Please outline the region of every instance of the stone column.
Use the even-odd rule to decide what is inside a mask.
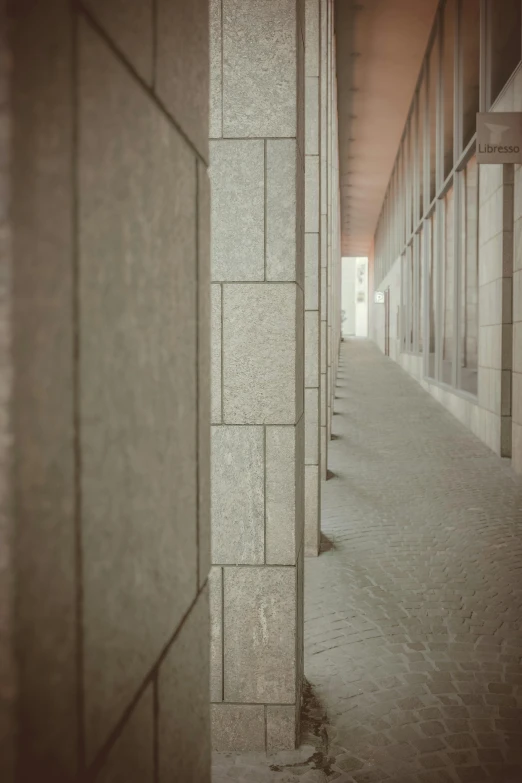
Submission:
[[[320,475],[324,481],[327,475],[327,453],[328,447],[327,424],[328,411],[327,396],[327,361],[328,275],[329,229],[328,211],[329,165],[329,127],[328,114],[330,102],[329,97],[329,62],[331,0],[321,0],[321,59],[320,80],[321,84],[320,93],[320,131],[321,179],[320,196],[321,204],[320,259],[321,267],[320,354]]]
[[[305,555],[317,556],[319,552],[320,535],[320,322],[321,269],[320,262],[321,223],[320,194],[320,136],[321,4],[320,0],[305,0],[306,49],[305,60],[305,161],[306,183],[305,238]]]
[[[212,423],[212,543],[213,565],[211,581],[212,649],[211,693],[214,747],[219,750],[277,750],[296,746],[302,677],[303,524],[304,508],[304,228],[304,0],[215,0],[211,4],[211,89],[210,164],[212,195],[212,306],[213,316]]]

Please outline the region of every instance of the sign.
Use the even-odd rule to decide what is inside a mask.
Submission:
[[[375,291],[374,296],[374,303],[379,304],[380,304],[384,303],[385,295],[384,297],[384,292],[379,291]]]
[[[522,163],[522,113],[492,113],[477,113],[477,163],[482,164],[495,164]]]

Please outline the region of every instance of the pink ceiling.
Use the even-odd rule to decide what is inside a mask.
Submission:
[[[342,252],[344,256],[363,256],[369,253],[379,214],[413,95],[439,0],[336,0],[337,67],[342,227]]]

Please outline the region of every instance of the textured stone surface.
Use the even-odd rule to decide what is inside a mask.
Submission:
[[[268,705],[266,713],[267,733],[267,750],[269,754],[280,750],[287,750],[293,746],[296,741],[296,710],[294,706],[274,706]]]
[[[305,149],[306,155],[315,156],[319,156],[319,79],[315,77],[307,77],[305,83],[305,114],[306,118]],[[317,205],[319,209],[319,192],[317,196],[318,200]],[[316,185],[319,185],[319,177]]]
[[[153,0],[86,0],[83,4],[93,16],[129,63],[142,79],[151,85],[153,78],[153,9],[154,5]]]
[[[319,232],[319,156],[307,155],[305,163],[305,210],[306,232]]]
[[[223,127],[224,135],[230,137],[295,137],[297,116],[296,88],[296,0],[279,0],[276,14],[271,0],[223,0]]]
[[[209,619],[208,592],[206,586],[199,595],[197,601],[183,625],[176,640],[161,665],[158,677],[158,735],[159,757],[159,783],[169,783],[174,779],[190,783],[210,783],[209,653],[208,638]]]
[[[82,509],[85,711],[87,755],[89,761],[110,732],[196,594],[197,566],[196,471],[196,321],[193,314],[196,297],[196,166],[188,147],[100,39],[85,23],[80,30],[79,180],[82,193],[79,218],[81,375]]]
[[[319,363],[319,328],[320,330],[319,311],[305,311],[305,388],[318,387],[320,382]]]
[[[262,563],[264,559],[264,434],[262,427],[228,426],[217,426],[212,428],[212,557],[215,564],[235,564]]]
[[[317,310],[319,307],[319,276],[318,272],[319,266],[319,235],[316,233],[307,233],[305,236],[305,310]]]
[[[158,95],[181,129],[203,157],[208,159],[209,127],[209,0],[193,0],[189,3],[169,0],[156,0],[156,77],[155,88]]]
[[[219,140],[210,142],[212,197],[212,281],[262,281],[265,275],[264,248],[264,142],[260,140]]]
[[[319,543],[320,533],[318,521],[320,518],[319,495],[319,485],[320,475],[318,466],[312,464],[310,465],[305,465],[305,521],[304,525],[305,535],[305,554],[308,556],[316,556],[319,551]]]
[[[266,147],[266,280],[291,281],[296,279],[296,217],[296,139],[284,139],[282,140],[267,140]]]
[[[212,284],[211,289],[211,332],[212,346],[211,369],[211,420],[213,424],[221,423],[222,419],[222,374],[221,370],[222,366],[222,286],[218,284]]]
[[[223,118],[222,113],[222,4],[221,0],[210,0],[210,103],[209,134],[211,139],[220,138],[222,137]]]
[[[210,629],[210,701],[215,702],[222,701],[223,680],[222,673],[222,659],[223,635],[222,630],[223,614],[222,585],[223,587],[222,573],[222,568],[218,567],[212,567],[209,576],[209,596],[211,624]]]
[[[213,704],[211,708],[212,724],[212,739],[213,747],[218,747],[222,751],[263,751],[265,747],[265,709],[263,705]]]
[[[223,294],[223,364],[224,380],[223,387],[224,421],[231,424],[277,424],[296,423],[296,365],[300,364],[296,354],[296,284],[268,284],[225,286]]]
[[[319,393],[318,389],[305,389],[305,465],[317,465],[319,458]]]
[[[154,783],[154,743],[153,730],[154,720],[153,685],[149,684],[139,699],[125,725],[122,732],[109,752],[100,774],[96,779],[100,783]]]
[[[291,426],[266,426],[266,480],[265,484],[266,498],[266,563],[285,565],[295,563],[296,507],[296,427]]]
[[[294,568],[274,566],[270,568],[224,568],[224,628],[225,638],[224,661],[224,694],[226,700],[232,702],[291,703],[295,701],[295,679],[296,577]]]

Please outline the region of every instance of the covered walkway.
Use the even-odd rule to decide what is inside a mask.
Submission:
[[[332,473],[323,495],[323,550],[320,558],[306,560],[305,592],[305,674],[321,706],[314,715],[327,718],[323,726],[316,725],[316,747],[295,758],[288,754],[274,761],[227,755],[216,757],[214,780],[336,781],[340,783],[451,783],[488,781],[518,783],[522,778],[522,526],[522,481],[513,474],[508,463],[499,459],[457,422],[393,362],[384,358],[372,343],[353,341],[342,344],[331,450]]]

